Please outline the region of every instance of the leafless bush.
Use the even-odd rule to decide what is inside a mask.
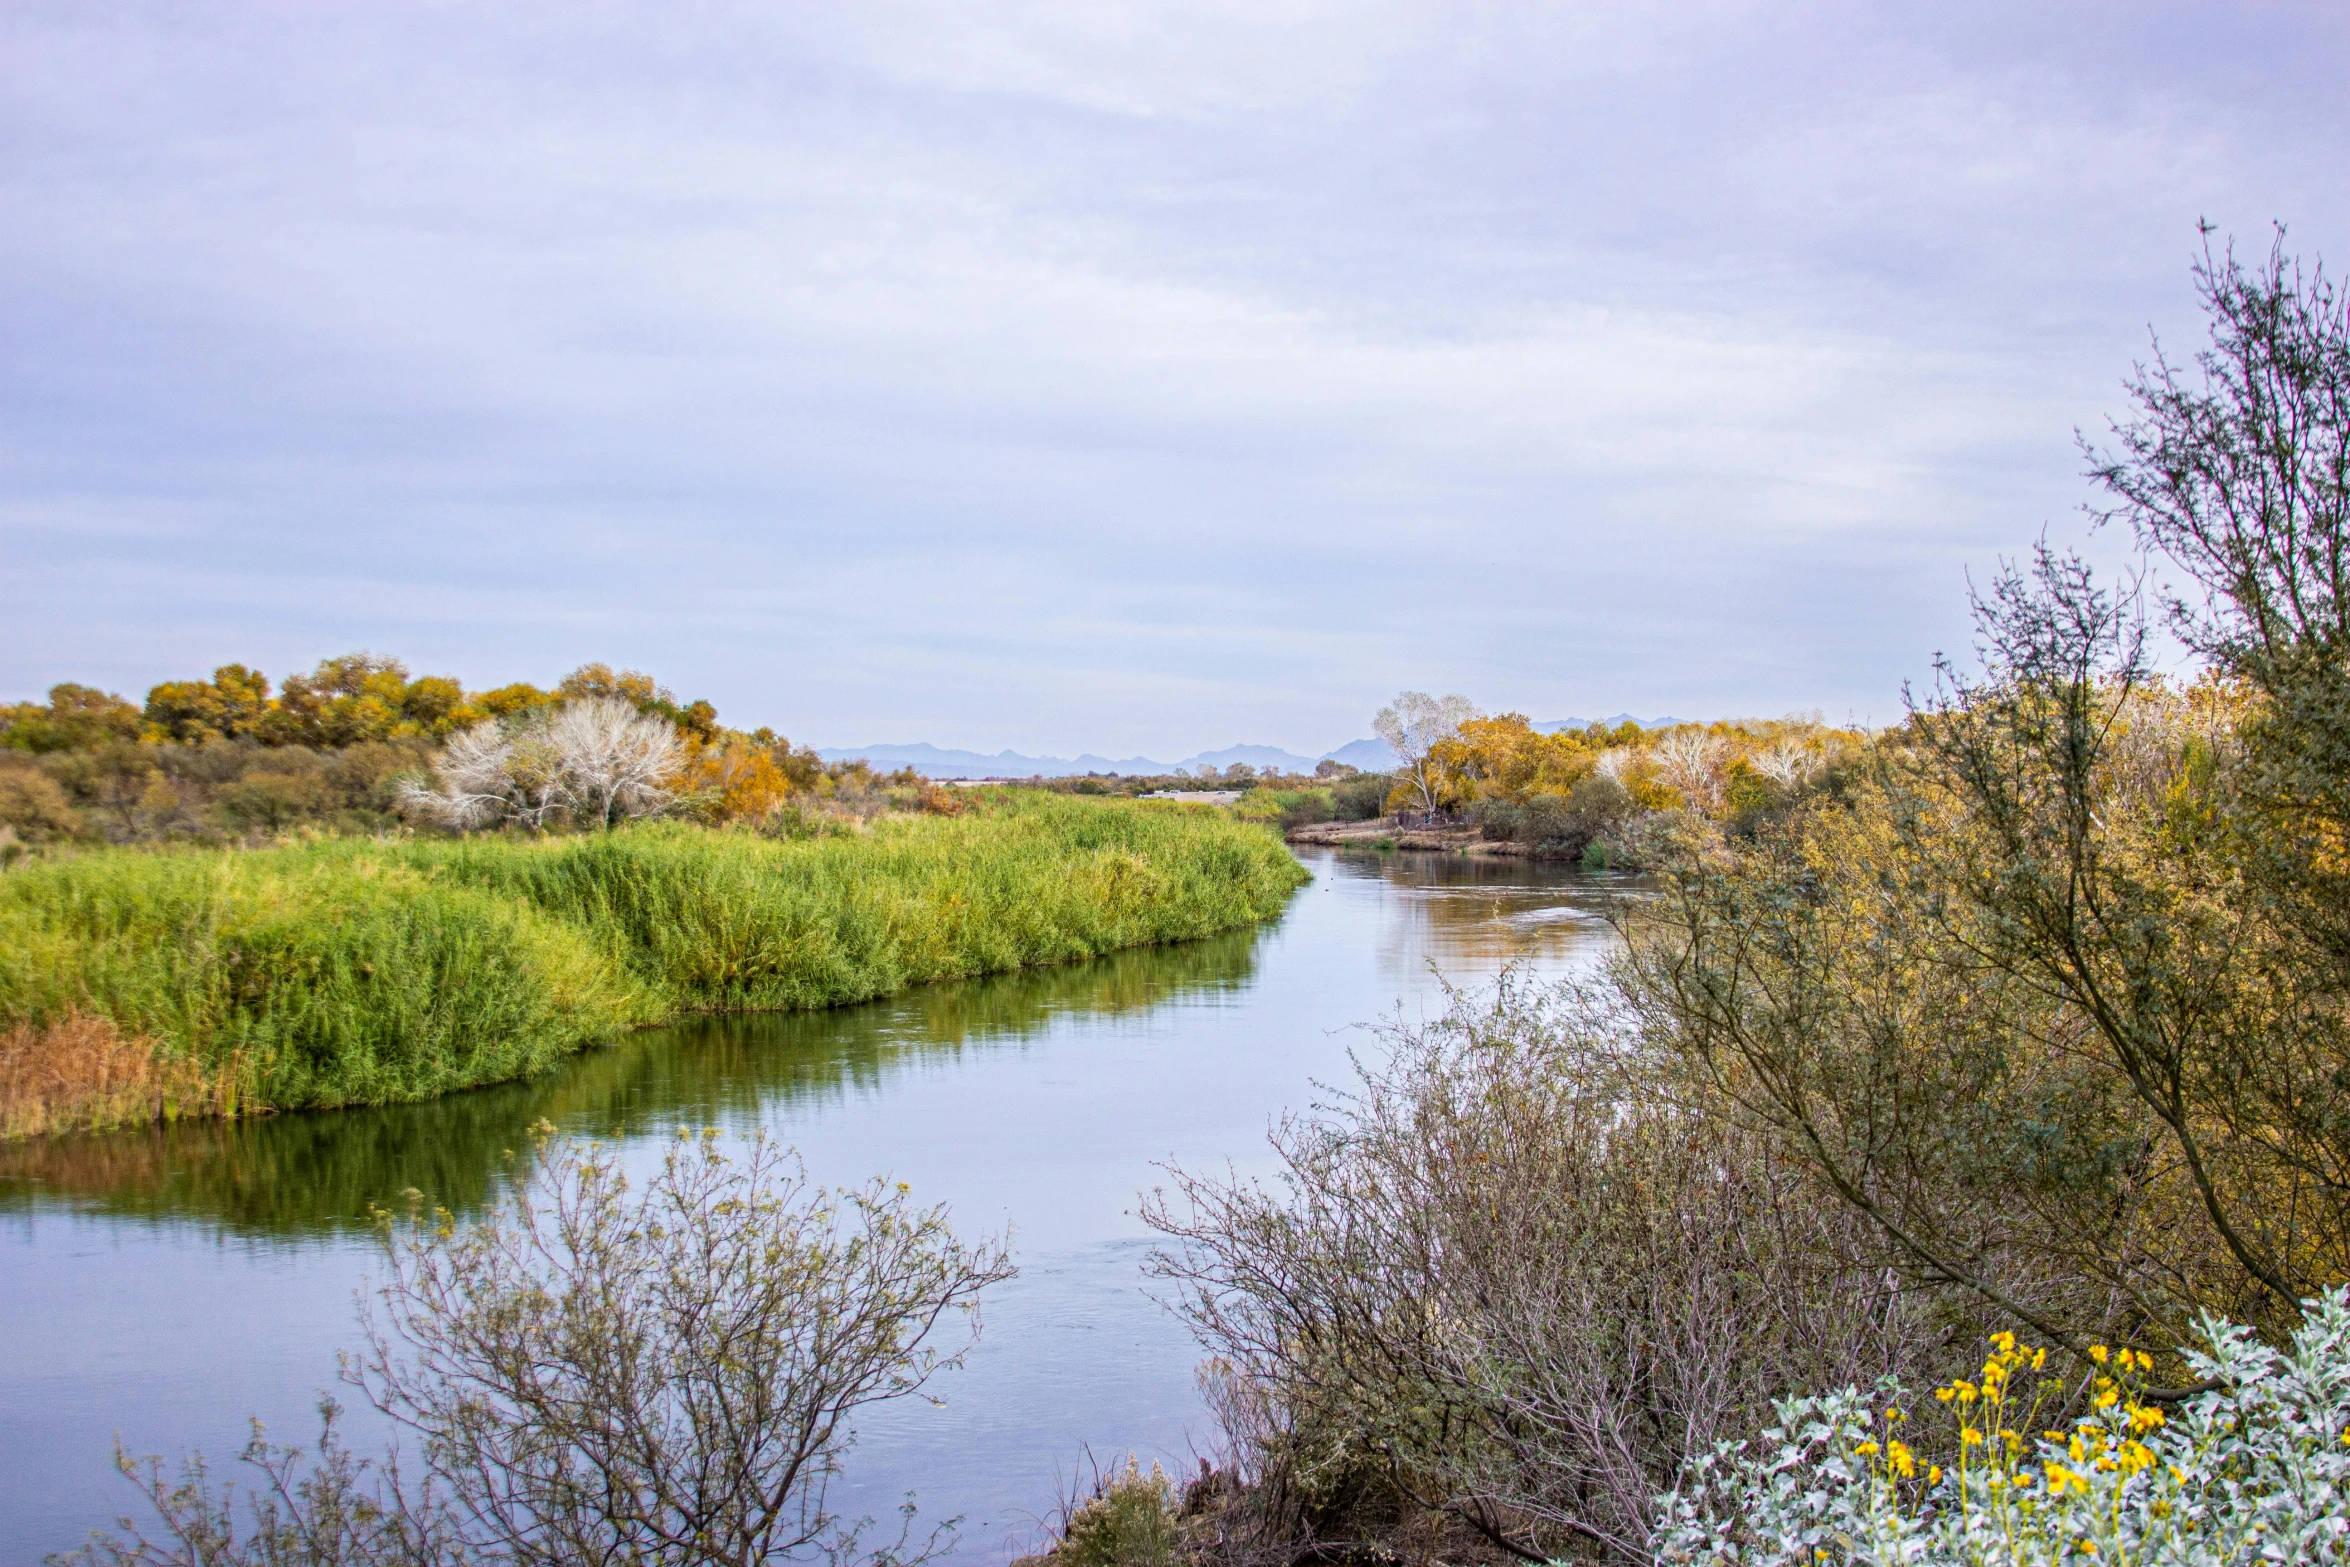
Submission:
[[[1170,1243],[1155,1263],[1201,1340],[1229,1369],[1223,1400],[1254,1427],[1261,1482],[1286,1492],[1301,1531],[1361,1527],[1384,1506],[1391,1528],[1415,1508],[1452,1514],[1504,1551],[1530,1558],[1589,1551],[1643,1560],[1655,1503],[1687,1457],[1766,1421],[1772,1396],[1899,1371],[1919,1306],[1866,1261],[1868,1234],[1839,1207],[1816,1199],[1760,1137],[1687,1101],[1665,1064],[1613,1027],[1590,994],[1541,991],[1508,976],[1487,1000],[1456,996],[1449,1014],[1427,1027],[1390,1031],[1391,1054],[1334,1103],[1283,1121],[1272,1139],[1284,1170],[1278,1187],[1177,1173],[1145,1214]]]
[[[331,1415],[316,1465],[257,1441],[246,1457],[262,1471],[251,1531],[237,1539],[230,1497],[194,1464],[177,1487],[144,1465],[167,1538],[97,1541],[85,1561],[222,1567],[465,1562],[537,1567],[603,1562],[658,1567],[806,1559],[903,1564],[929,1556],[944,1530],[909,1552],[912,1509],[896,1543],[876,1552],[860,1545],[868,1521],[841,1520],[826,1504],[860,1408],[913,1395],[964,1352],[930,1347],[945,1319],[974,1311],[979,1290],[1012,1272],[999,1242],[958,1242],[940,1209],[915,1207],[904,1187],[879,1182],[838,1195],[812,1185],[792,1154],[761,1140],[737,1163],[709,1136],[680,1139],[638,1195],[609,1150],[550,1142],[510,1203],[473,1224],[419,1209],[386,1229],[390,1273],[363,1317],[366,1351],[345,1363],[345,1378],[418,1442],[416,1484],[387,1464],[370,1477],[335,1443]]]

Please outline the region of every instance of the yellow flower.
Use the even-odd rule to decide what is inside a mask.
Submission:
[[[1942,1471],[1938,1465],[1930,1465],[1928,1472],[1929,1485],[1938,1485],[1942,1477]]]
[[[2093,1344],[2089,1350],[2090,1357],[2099,1365],[2103,1366],[2108,1362],[2109,1354],[2107,1347],[2101,1344]]]
[[[1915,1473],[1914,1453],[1899,1440],[1889,1440],[1887,1450],[1889,1465],[1902,1479],[1913,1478]]]
[[[1879,1451],[1878,1444],[1873,1441],[1865,1441],[1856,1445],[1854,1452],[1859,1455],[1865,1457],[1873,1456]]]
[[[1962,1444],[1969,1447],[1981,1444],[1983,1440],[1983,1434],[1978,1430],[1971,1427],[1963,1427],[1960,1433]]]

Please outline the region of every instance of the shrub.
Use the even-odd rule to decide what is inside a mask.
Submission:
[[[0,825],[14,833],[21,841],[37,845],[75,837],[82,827],[64,791],[49,776],[28,767],[0,767]]]
[[[1069,1567],[1162,1567],[1177,1547],[1176,1500],[1171,1482],[1155,1461],[1146,1475],[1131,1455],[1124,1469],[1098,1479],[1093,1494],[1069,1513],[1052,1559]]]
[[[1389,774],[1369,773],[1342,780],[1332,788],[1334,818],[1343,821],[1369,820],[1385,814],[1387,800],[1396,780]]]
[[[1153,1197],[1144,1217],[1172,1243],[1155,1261],[1203,1344],[1237,1385],[1226,1405],[1256,1412],[1234,1440],[1256,1447],[1244,1465],[1292,1505],[1299,1534],[1383,1532],[1426,1510],[1448,1515],[1515,1555],[1594,1549],[1639,1555],[1656,1521],[1655,1502],[1688,1460],[1767,1415],[1773,1396],[1832,1377],[1916,1366],[1933,1341],[1916,1330],[1929,1298],[1888,1289],[1860,1222],[1809,1190],[1763,1138],[1714,1113],[1581,993],[1534,991],[1513,975],[1487,1000],[1459,996],[1434,1025],[1390,1032],[1392,1055],[1338,1102],[1285,1118],[1273,1137],[1281,1187],[1173,1173],[1173,1195]]]
[[[149,1496],[166,1539],[99,1537],[68,1561],[249,1567],[380,1567],[477,1562],[529,1567],[624,1561],[650,1567],[773,1562],[819,1555],[836,1564],[905,1561],[905,1538],[877,1553],[860,1547],[866,1521],[841,1520],[826,1504],[860,1409],[914,1395],[964,1351],[931,1347],[945,1325],[974,1311],[979,1291],[1013,1272],[998,1241],[959,1242],[943,1215],[882,1180],[837,1195],[811,1184],[794,1156],[762,1139],[731,1160],[711,1133],[681,1135],[653,1177],[635,1190],[611,1150],[552,1142],[542,1122],[539,1160],[510,1200],[468,1225],[443,1212],[382,1215],[388,1275],[361,1319],[368,1348],[345,1363],[345,1378],[417,1443],[420,1484],[352,1460],[335,1438],[331,1403],[317,1463],[256,1441],[246,1456],[267,1478],[240,1539],[234,1494],[211,1484],[198,1457],[174,1486],[156,1461],[117,1460]]]
[[[1786,1400],[1759,1444],[1725,1444],[1690,1469],[1654,1547],[1658,1562],[1903,1564],[1907,1567],[2106,1561],[2202,1567],[2234,1562],[2336,1562],[2350,1559],[2350,1292],[2337,1289],[2306,1303],[2302,1321],[2281,1351],[2258,1342],[2249,1328],[2203,1319],[2204,1349],[2185,1356],[2192,1374],[2213,1386],[2168,1412],[2136,1396],[2149,1357],[2097,1348],[2088,1411],[2067,1429],[2039,1433],[2038,1405],[2019,1392],[2020,1373],[2044,1368],[2047,1351],[2025,1351],[2003,1333],[1978,1376],[1938,1390],[1960,1422],[1959,1441],[1946,1469],[1909,1448],[1900,1386]]]

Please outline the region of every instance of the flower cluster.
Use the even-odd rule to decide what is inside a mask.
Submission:
[[[2189,1367],[2211,1388],[2166,1410],[2140,1396],[2152,1359],[2136,1350],[2094,1347],[2086,1410],[2067,1427],[2041,1429],[2040,1413],[2062,1390],[2046,1373],[2047,1353],[1998,1334],[1979,1374],[1935,1391],[1958,1427],[1948,1469],[1922,1461],[1900,1434],[1908,1424],[1897,1385],[1784,1401],[1761,1443],[1726,1445],[1693,1466],[1665,1507],[1655,1555],[1660,1562],[1904,1564],[1908,1567],[2096,1562],[2211,1567],[2230,1562],[2350,1562],[2350,1290],[2312,1299],[2290,1344],[2281,1350],[2260,1344],[2247,1329],[2207,1319],[2200,1330],[2209,1352],[2188,1354]]]

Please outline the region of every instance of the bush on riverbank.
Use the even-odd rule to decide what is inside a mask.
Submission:
[[[869,999],[913,984],[1070,960],[1252,924],[1275,914],[1305,873],[1270,834],[1207,810],[1000,793],[964,816],[884,819],[863,834],[790,841],[671,823],[574,838],[377,842],[346,840],[246,852],[102,852],[19,867],[0,878],[0,1025],[42,1030],[83,1012],[151,1041],[159,1070],[194,1072],[233,1100],[284,1108],[406,1101],[534,1073],[589,1042],[684,1012],[817,1007]]]
[[[2350,601],[2330,564],[2350,555],[2350,301],[2277,250],[2259,271],[2209,257],[2199,273],[2213,333],[2195,368],[2160,365],[2131,384],[2139,409],[2094,472],[2145,548],[2204,591],[2172,601],[2173,627],[2208,663],[2186,683],[2153,667],[2135,581],[2105,589],[2084,562],[2044,547],[1975,600],[1979,668],[1945,664],[1901,727],[1873,734],[1696,727],[1561,746],[1507,714],[1443,743],[1534,842],[1565,834],[1577,789],[1617,789],[1640,814],[1592,840],[1657,868],[1658,897],[1620,910],[1624,947],[1569,1029],[1509,1001],[1414,1035],[1351,1096],[1279,1126],[1280,1186],[1182,1174],[1148,1216],[1176,1242],[1162,1266],[1232,1391],[1223,1401],[1244,1487],[1190,1555],[1222,1562],[1507,1557],[1782,1563],[2344,1560],[2350,1337],[2350,920]],[[2047,1381],[2017,1408],[1998,1389],[2024,1367]],[[1945,1397],[1905,1410],[1897,1389],[1933,1380]],[[1994,1364],[1949,1361],[1994,1329]],[[1554,820],[1525,807],[1568,785]]]

